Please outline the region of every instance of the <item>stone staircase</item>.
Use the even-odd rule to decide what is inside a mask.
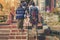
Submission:
[[[26,29],[24,29],[23,32],[20,28],[19,30],[16,24],[18,23],[14,22],[16,23],[12,23],[8,25],[0,25],[0,40],[28,40],[28,32],[27,34],[28,30]]]
[[[28,40],[37,40],[37,35],[35,31],[29,30],[28,29],[29,34],[28,32]]]
[[[35,36],[34,38],[32,32],[34,32],[34,31],[26,29],[23,30],[23,32],[20,28],[19,30],[17,26],[17,21],[13,21],[12,23],[8,24],[6,24],[0,25],[0,40],[37,40],[37,38]],[[32,34],[29,34],[30,33]]]
[[[17,29],[13,29],[15,30],[11,30],[9,36],[9,40],[27,40],[28,38],[27,30],[25,28],[24,31]]]
[[[27,40],[28,38],[27,30],[26,29],[23,31],[22,31],[18,29],[0,29],[0,40]]]
[[[0,40],[8,40],[9,35],[10,31],[11,30],[4,29],[0,29]]]

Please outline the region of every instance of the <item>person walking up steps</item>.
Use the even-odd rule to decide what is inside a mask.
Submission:
[[[16,10],[16,18],[18,21],[18,28],[24,29],[23,28],[23,23],[24,19],[25,9],[23,8],[21,3],[20,2],[21,6],[20,4],[19,6]]]
[[[39,13],[38,9],[35,5],[35,3],[33,3],[31,7],[29,9],[30,17],[30,21],[32,24],[32,26],[35,25],[37,26],[38,22],[38,13]]]

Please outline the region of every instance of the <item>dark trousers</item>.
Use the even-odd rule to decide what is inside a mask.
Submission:
[[[24,29],[23,28],[23,23],[24,19],[18,19],[18,28]]]

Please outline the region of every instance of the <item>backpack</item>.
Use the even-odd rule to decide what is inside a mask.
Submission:
[[[30,13],[31,17],[30,15],[31,22],[34,24],[37,23],[38,19],[38,8],[34,6],[30,8]]]
[[[35,17],[36,16],[36,12],[34,10],[32,13],[32,17]]]
[[[33,6],[31,9],[31,15],[34,16],[38,15],[38,8]]]

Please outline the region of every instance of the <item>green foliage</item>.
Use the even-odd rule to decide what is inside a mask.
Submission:
[[[1,20],[0,18],[0,22],[6,22],[7,18],[7,15],[3,15],[5,16],[1,15],[0,16],[1,17],[3,18]]]

